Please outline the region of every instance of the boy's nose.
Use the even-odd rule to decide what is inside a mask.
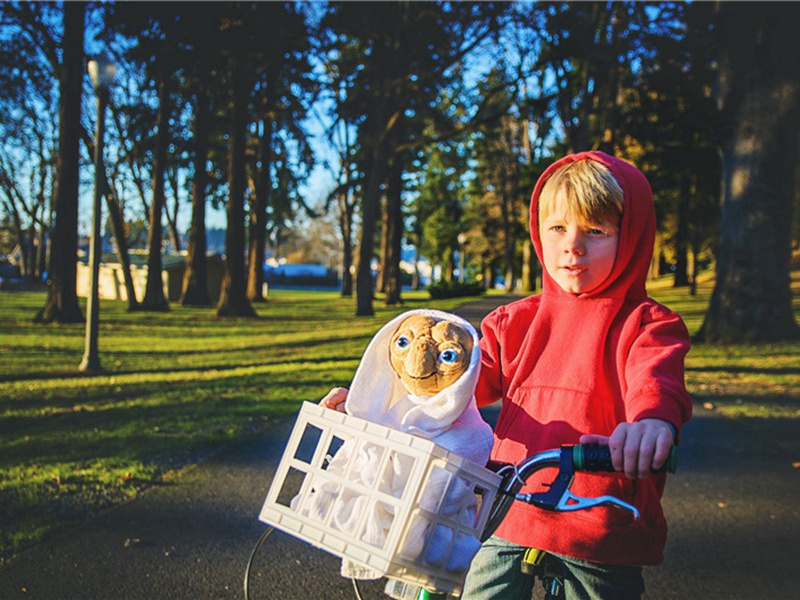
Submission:
[[[576,254],[581,255],[585,253],[585,246],[583,238],[580,232],[573,232],[564,237],[564,252],[570,254]]]

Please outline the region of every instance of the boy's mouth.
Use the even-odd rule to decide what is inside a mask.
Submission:
[[[588,269],[584,266],[572,265],[561,265],[561,269],[572,275],[576,275],[584,272]]]

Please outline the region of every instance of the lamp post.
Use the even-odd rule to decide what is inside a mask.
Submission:
[[[457,238],[459,245],[459,282],[461,283],[465,282],[465,258],[464,247],[468,238],[465,233],[459,233]]]
[[[91,267],[90,288],[87,304],[85,351],[82,361],[78,369],[85,372],[96,372],[102,370],[99,358],[98,347],[99,312],[99,270],[102,251],[101,228],[102,206],[102,192],[99,175],[100,171],[103,167],[103,154],[105,123],[105,112],[108,100],[108,89],[114,78],[116,66],[106,55],[100,54],[88,62],[88,71],[92,81],[97,99],[97,120],[95,138],[95,170],[92,232],[90,240],[90,254],[89,259]]]

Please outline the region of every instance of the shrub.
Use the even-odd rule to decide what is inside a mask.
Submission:
[[[442,281],[437,283],[431,284],[428,289],[431,299],[441,299],[472,296],[478,296],[483,295],[485,291],[481,283],[475,282]]]

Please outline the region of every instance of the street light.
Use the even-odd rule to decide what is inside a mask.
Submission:
[[[105,54],[100,54],[88,62],[88,71],[92,81],[97,99],[97,120],[95,138],[95,171],[92,234],[90,240],[90,255],[89,259],[91,267],[90,292],[87,302],[87,309],[85,351],[82,361],[78,369],[85,372],[96,372],[102,370],[99,358],[98,347],[99,312],[99,270],[102,251],[101,235],[102,197],[99,174],[103,166],[103,154],[105,123],[105,113],[109,95],[108,89],[114,78],[116,66]]]

